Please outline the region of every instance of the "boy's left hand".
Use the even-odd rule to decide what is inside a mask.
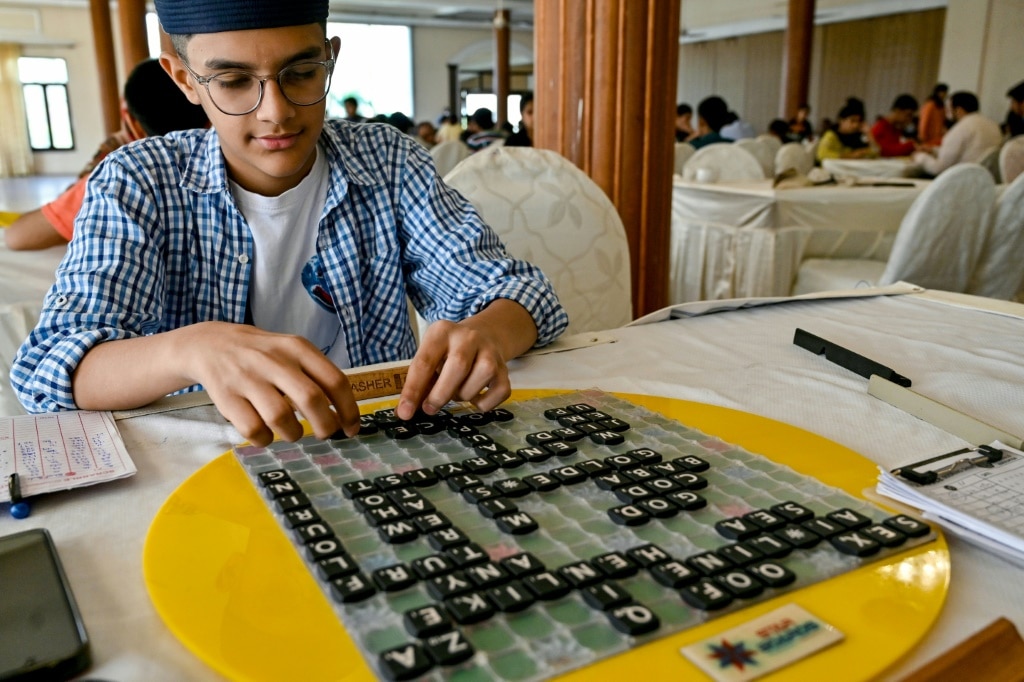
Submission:
[[[512,391],[506,362],[530,348],[536,340],[537,330],[529,313],[519,304],[506,299],[497,299],[477,314],[458,323],[443,320],[433,323],[427,330],[411,363],[396,413],[400,419],[411,419],[418,408],[433,415],[452,399],[470,402],[483,411],[495,408],[510,396]]]

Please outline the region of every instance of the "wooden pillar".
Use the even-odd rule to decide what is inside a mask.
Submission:
[[[461,87],[459,77],[459,64],[447,64],[448,78],[449,102],[449,108],[450,114],[461,119]]]
[[[149,58],[149,51],[146,27],[146,7],[145,0],[118,0],[118,17],[121,36],[122,57],[126,75],[139,63]]]
[[[495,12],[493,24],[494,28],[494,88],[497,100],[496,122],[500,125],[508,120],[507,102],[510,90],[510,12],[506,9],[500,9]]]
[[[812,44],[814,28],[815,0],[788,0],[788,19],[785,37],[785,50],[783,62],[783,88],[780,117],[786,120],[793,116],[800,105],[807,102],[809,89]]]
[[[635,317],[668,305],[668,275],[674,139],[674,117],[678,63],[680,0],[535,0],[535,146],[555,150],[584,170],[607,194],[623,219],[629,243]]]
[[[115,59],[110,10],[107,0],[90,0],[90,11],[100,88],[100,96],[104,125],[107,132],[117,131],[120,127],[120,90]]]

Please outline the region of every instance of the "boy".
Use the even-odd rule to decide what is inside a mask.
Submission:
[[[177,130],[208,127],[209,122],[202,108],[188,101],[180,90],[166,74],[157,59],[140,62],[132,71],[125,83],[121,114],[122,128],[105,141],[79,179],[56,199],[35,210],[25,213],[3,231],[7,247],[12,250],[36,250],[64,244],[71,240],[73,233],[73,222],[82,204],[88,177],[102,158],[119,147],[132,141]]]
[[[257,0],[157,0],[157,13],[178,54],[163,54],[160,62],[189,99],[205,108],[213,128],[145,140],[109,156],[91,180],[69,252],[46,299],[40,323],[21,349],[12,369],[12,384],[29,410],[130,408],[182,389],[201,385],[227,420],[250,442],[266,445],[275,434],[292,441],[302,436],[296,409],[321,439],[342,428],[350,436],[358,431],[358,410],[342,368],[414,356],[397,411],[409,419],[418,408],[432,415],[450,399],[471,400],[486,411],[510,395],[506,360],[557,337],[568,321],[544,275],[534,266],[511,259],[465,199],[439,182],[426,150],[389,126],[324,121],[326,95],[338,42],[326,39],[327,0]],[[435,320],[416,349],[408,318],[406,295],[428,320]]]

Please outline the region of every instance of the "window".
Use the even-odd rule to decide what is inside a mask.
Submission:
[[[67,87],[68,73],[66,61],[59,58],[19,57],[18,62],[19,79],[22,85],[27,118],[30,146],[34,151],[53,150],[69,150],[75,148],[71,124]]]
[[[408,26],[328,23],[327,30],[328,37],[339,36],[340,46],[328,99],[327,118],[342,118],[346,115],[343,102],[347,97],[355,97],[359,104],[358,114],[369,119],[377,114],[390,115],[398,111],[413,118],[412,89],[412,61],[411,32]]]
[[[327,37],[338,36],[341,42],[327,102],[326,117],[331,118],[343,118],[346,114],[343,102],[347,97],[354,97],[359,103],[358,114],[368,119],[379,114],[389,115],[399,111],[413,117],[412,59],[411,30],[406,26],[359,24],[328,22]],[[158,57],[161,51],[157,14],[151,12],[146,15],[149,51],[151,56]]]

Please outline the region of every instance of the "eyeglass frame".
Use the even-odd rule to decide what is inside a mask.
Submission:
[[[333,46],[330,40],[324,40],[330,55],[328,59],[320,61],[303,61],[287,65],[281,69],[273,76],[261,77],[254,73],[238,69],[225,71],[207,76],[201,76],[193,71],[184,56],[178,54],[179,60],[196,82],[204,87],[212,104],[223,114],[231,116],[244,116],[256,111],[261,105],[265,90],[265,82],[272,79],[276,81],[282,96],[290,103],[296,106],[310,106],[320,103],[327,97],[336,61]],[[218,105],[209,88],[209,83],[215,79],[228,74],[242,74],[253,77],[259,84],[259,94],[255,105],[250,109],[244,112],[236,113],[227,112]],[[296,103],[285,92],[280,80],[281,74],[289,69],[306,64],[318,64],[327,68],[327,86],[323,95],[317,100],[307,103]]]

